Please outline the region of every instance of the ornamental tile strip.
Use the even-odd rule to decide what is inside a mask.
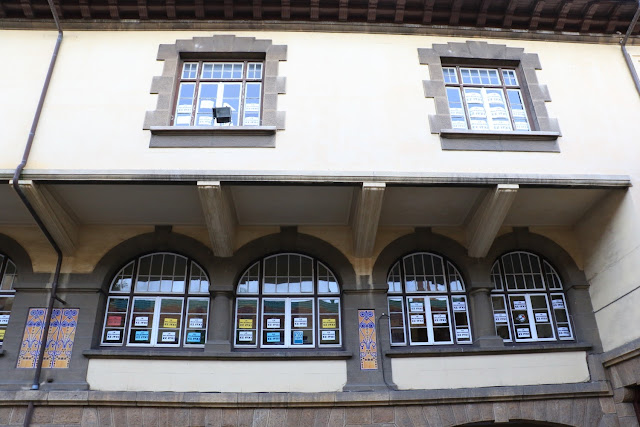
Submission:
[[[68,368],[70,363],[79,313],[79,309],[54,309],[51,320],[43,361],[43,368]],[[34,368],[39,354],[47,309],[43,308],[31,308],[29,313],[18,358],[17,368]]]
[[[359,337],[360,343],[360,366],[361,370],[378,370],[377,355],[376,328],[375,321],[375,310],[358,310]]]

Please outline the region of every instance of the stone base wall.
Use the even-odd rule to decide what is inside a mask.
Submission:
[[[32,420],[31,426],[141,426],[166,427],[185,426],[232,426],[289,427],[333,426],[337,427],[356,426],[461,426],[469,423],[486,422],[533,421],[580,427],[613,426],[638,426],[636,419],[621,421],[616,413],[616,406],[610,396],[597,398],[558,399],[460,404],[384,406],[346,406],[279,408],[198,407],[134,406],[36,406]],[[13,426],[23,425],[27,406],[0,406],[0,425]]]

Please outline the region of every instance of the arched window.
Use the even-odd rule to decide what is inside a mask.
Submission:
[[[3,342],[6,329],[9,322],[15,292],[13,286],[17,281],[17,270],[15,264],[6,256],[0,254],[0,346]]]
[[[521,251],[515,251],[503,255],[493,264],[491,276],[494,287],[492,294],[492,301],[496,333],[506,341],[527,342],[540,341],[573,340],[574,335],[570,320],[562,283],[558,274],[549,262],[532,253]]]
[[[411,345],[470,344],[472,340],[464,282],[457,268],[449,261],[438,255],[424,252],[407,255],[393,265],[388,276],[388,302],[391,342],[392,346]]]
[[[203,347],[206,340],[207,332],[209,304],[209,280],[205,272],[195,261],[178,254],[160,252],[142,256],[128,263],[117,273],[110,286],[101,342],[103,346],[155,347]]]
[[[300,348],[337,347],[341,346],[341,325],[340,288],[335,276],[323,263],[308,256],[291,253],[285,253],[266,257],[250,266],[243,274],[238,284],[237,291],[234,334],[236,348]]]

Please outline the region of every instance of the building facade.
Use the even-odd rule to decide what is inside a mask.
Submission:
[[[638,426],[640,366],[639,218],[640,100],[637,6],[636,2],[484,1],[198,2],[59,2],[48,4],[31,1],[0,1],[0,52],[7,61],[0,69],[0,402],[0,425],[72,425],[511,425]]]

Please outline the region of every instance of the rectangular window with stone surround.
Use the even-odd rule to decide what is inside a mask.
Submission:
[[[194,61],[186,61],[182,64],[173,117],[173,126],[259,126],[261,122],[263,62],[241,61],[228,62]],[[213,108],[229,107],[231,112],[231,121],[227,123],[220,123],[213,115]]]
[[[516,70],[509,68],[478,68],[455,66],[442,67],[452,125],[452,129],[467,129],[485,131],[531,131],[530,122],[517,75]]]

